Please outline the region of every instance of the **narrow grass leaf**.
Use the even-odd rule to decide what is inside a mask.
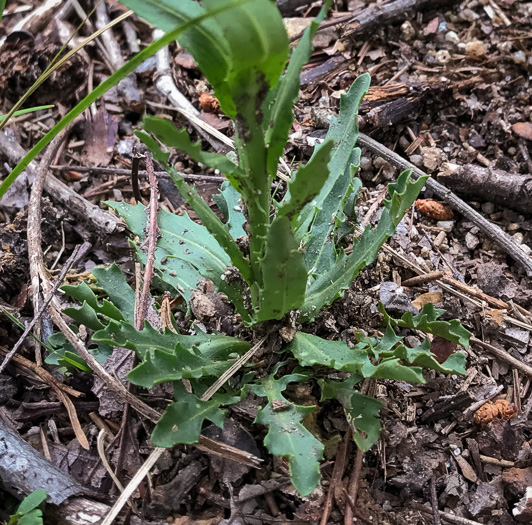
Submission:
[[[78,116],[97,100],[124,78],[130,74],[142,63],[157,52],[176,40],[189,30],[194,28],[200,23],[226,10],[233,9],[250,0],[233,0],[185,23],[172,29],[160,39],[154,42],[129,60],[119,69],[111,75],[90,93],[60,120],[24,157],[0,185],[0,197],[2,197],[13,182],[36,156],[66,127]]]

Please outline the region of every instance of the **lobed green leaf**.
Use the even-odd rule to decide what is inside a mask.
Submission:
[[[325,200],[321,209],[317,209],[310,232],[304,236],[305,261],[312,277],[318,276],[330,270],[342,252],[337,248],[338,232],[345,225],[347,204],[350,199],[355,200],[362,186],[361,181],[355,177],[359,167],[360,157],[360,148],[354,148],[348,169],[337,180],[331,191]]]
[[[93,340],[129,349],[135,351],[141,362],[152,349],[172,353],[178,343],[188,349],[194,347],[194,351],[206,359],[227,359],[231,353],[242,354],[250,348],[250,344],[243,340],[214,333],[209,335],[198,330],[194,335],[177,334],[167,329],[163,332],[154,328],[147,321],[142,331],[137,331],[132,324],[125,322],[117,322],[111,321],[104,329],[97,332],[93,335]]]
[[[184,379],[195,379],[203,377],[218,377],[226,371],[233,363],[225,361],[216,361],[209,358],[205,358],[200,354],[177,343],[172,353],[158,349],[152,349],[144,354],[143,361],[127,374],[128,380],[134,384],[146,388],[151,388],[157,384]]]
[[[267,397],[269,403],[263,408],[259,409],[255,422],[268,425],[269,430],[264,440],[265,445],[271,453],[277,456],[288,458],[290,473],[290,478],[297,491],[303,496],[308,495],[320,482],[319,462],[323,457],[323,445],[302,425],[301,421],[314,410],[315,406],[304,406],[296,405],[288,401],[282,394],[289,382],[307,379],[307,375],[291,374],[277,380],[270,376],[264,379],[257,385],[252,386],[253,391],[258,395]]]
[[[395,357],[384,360],[375,365],[369,359],[370,349],[366,343],[360,343],[350,349],[345,341],[330,341],[311,334],[298,332],[291,343],[287,347],[303,366],[323,365],[337,370],[350,372],[362,377],[394,379],[419,383],[425,383],[421,368],[413,366],[406,366],[400,363],[400,359]]]
[[[247,237],[247,234],[243,227],[246,221],[245,216],[242,211],[240,199],[240,195],[236,189],[226,180],[221,186],[220,193],[213,195],[213,197],[218,207],[226,220],[226,225],[231,235],[235,240],[241,237]]]
[[[438,336],[461,345],[466,348],[469,346],[469,341],[471,334],[458,320],[454,319],[450,321],[438,321],[438,319],[445,311],[441,309],[436,309],[432,303],[427,303],[423,308],[421,312],[414,316],[411,311],[406,313],[399,319],[392,319],[386,312],[382,304],[379,304],[379,310],[384,316],[384,321],[394,326],[416,329]]]
[[[330,176],[313,203],[306,206],[299,220],[298,233],[300,239],[307,232],[310,220],[315,216],[316,211],[323,208],[326,198],[331,192],[338,178],[348,170],[350,165],[354,148],[359,135],[357,122],[359,105],[369,88],[370,78],[369,74],[365,73],[357,78],[350,88],[347,94],[341,96],[339,117],[333,117],[325,141],[316,148],[313,155],[317,155],[319,150],[326,143],[327,139],[332,139],[334,144],[330,161],[328,167]]]
[[[370,396],[363,395],[353,389],[354,384],[358,382],[356,376],[352,376],[345,381],[320,380],[319,383],[321,387],[322,395],[321,400],[330,399],[337,399],[343,406],[347,419],[353,430],[353,438],[357,445],[362,451],[366,452],[378,441],[380,433],[380,427],[379,410],[384,406],[383,403]]]
[[[260,306],[255,315],[256,322],[274,319],[279,319],[286,313],[301,306],[305,298],[305,290],[307,278],[303,255],[298,249],[298,245],[292,232],[288,217],[279,214],[270,226],[266,242],[265,254],[261,264],[263,279],[263,286],[260,293]]]
[[[311,320],[325,305],[329,304],[348,288],[361,269],[370,264],[374,261],[382,244],[395,233],[396,227],[405,210],[414,202],[426,179],[422,177],[415,181],[411,181],[411,170],[402,172],[395,184],[389,184],[390,200],[385,201],[385,208],[382,213],[381,218],[376,228],[372,230],[368,225],[359,240],[353,239],[353,252],[348,256],[342,251],[339,258],[330,269],[319,275],[307,287],[305,303],[301,310],[301,320]]]
[[[219,406],[240,401],[240,396],[229,398],[225,395],[215,395],[210,401],[201,401],[196,395],[188,393],[182,388],[179,392],[179,401],[170,404],[156,425],[151,438],[152,443],[156,446],[169,448],[177,444],[192,444],[198,442],[204,421],[208,420],[221,428],[223,427],[225,412]]]
[[[312,42],[320,23],[324,20],[333,0],[326,0],[319,13],[308,28],[304,32],[298,45],[291,55],[286,71],[280,79],[276,87],[269,92],[263,105],[264,117],[264,122],[268,126],[265,137],[268,148],[267,159],[268,171],[272,177],[275,176],[279,159],[283,154],[291,126],[294,119],[293,106],[298,97],[300,85],[300,74],[303,67],[309,60],[313,49]]]

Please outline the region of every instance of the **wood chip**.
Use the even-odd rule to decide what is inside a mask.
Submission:
[[[512,125],[512,131],[518,136],[527,140],[532,141],[532,124],[528,122],[518,122]]]
[[[424,305],[430,303],[438,303],[443,301],[443,296],[442,292],[428,292],[417,297],[412,303],[418,310],[422,310]]]

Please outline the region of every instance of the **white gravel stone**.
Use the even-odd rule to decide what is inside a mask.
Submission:
[[[472,251],[476,249],[480,243],[480,241],[478,237],[468,232],[465,237],[465,242],[468,249]]]
[[[513,235],[512,234],[512,238],[516,243],[520,245],[523,243],[524,237],[522,233],[520,232],[518,232]]]
[[[446,232],[451,232],[454,226],[454,221],[438,221],[436,226],[442,229]]]
[[[441,50],[436,53],[435,58],[436,63],[441,64],[446,64],[451,58],[451,57],[450,53],[446,50]]]
[[[453,31],[448,31],[445,36],[445,40],[454,44],[457,44],[460,40],[457,34]]]

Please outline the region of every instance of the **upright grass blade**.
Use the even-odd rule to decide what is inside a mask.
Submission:
[[[185,33],[203,21],[216,16],[220,13],[245,4],[253,0],[233,0],[220,6],[171,30],[160,39],[154,42],[132,58],[117,71],[110,76],[81,101],[32,148],[0,185],[0,197],[2,197],[13,182],[36,156],[70,123],[94,102],[120,81],[134,71],[139,65],[158,51],[176,40]]]
[[[15,104],[7,114],[5,120],[0,123],[0,131],[6,125],[13,115],[44,82],[82,48],[95,39],[108,29],[129,17],[133,13],[130,11],[120,15],[105,26],[95,32],[82,42],[61,57],[60,56],[67,45],[67,42],[63,46],[53,58],[51,62],[45,70]],[[83,25],[85,21],[83,21],[78,28]]]

